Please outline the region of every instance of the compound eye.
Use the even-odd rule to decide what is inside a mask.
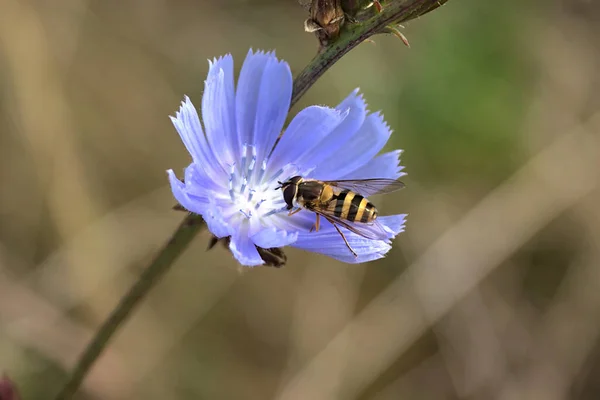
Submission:
[[[283,197],[285,202],[286,202],[288,209],[294,208],[293,207],[293,201],[296,196],[297,190],[297,186],[292,184],[290,184],[283,188]]]

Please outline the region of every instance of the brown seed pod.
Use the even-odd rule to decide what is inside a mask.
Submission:
[[[310,6],[310,17],[304,22],[305,31],[310,32],[314,32],[318,38],[321,45],[323,46],[327,45],[330,41],[338,37],[340,29],[344,22],[345,15],[341,5],[341,0],[313,0]]]

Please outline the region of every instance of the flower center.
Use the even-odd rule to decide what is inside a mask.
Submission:
[[[297,172],[298,168],[291,164],[285,166],[270,176],[266,175],[268,162],[267,158],[262,161],[257,169],[257,155],[256,148],[252,145],[246,144],[243,146],[242,157],[239,168],[234,164],[230,165],[228,189],[233,207],[237,208],[237,212],[244,218],[249,219],[256,217],[260,218],[283,212],[287,210],[281,191],[276,189],[278,185],[277,181],[282,179],[282,177],[288,177]],[[251,155],[248,157],[249,151]]]

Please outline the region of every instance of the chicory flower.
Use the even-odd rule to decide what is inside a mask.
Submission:
[[[399,163],[400,150],[379,154],[392,133],[380,113],[368,113],[363,99],[356,90],[335,108],[320,106],[307,107],[295,116],[279,140],[290,106],[292,91],[292,75],[288,64],[277,59],[274,53],[250,50],[243,64],[238,81],[235,86],[233,58],[230,54],[210,62],[201,107],[202,123],[190,99],[186,97],[172,121],[192,158],[192,163],[185,169],[183,183],[172,170],[167,171],[174,196],[182,207],[203,217],[211,233],[218,238],[229,238],[229,247],[236,259],[245,267],[264,264],[257,248],[267,249],[289,246],[323,254],[351,264],[382,258],[391,249],[390,240],[404,230],[405,214],[378,217],[377,221],[390,233],[385,240],[368,239],[341,228],[357,257],[352,254],[333,225],[322,219],[319,232],[310,231],[315,222],[315,214],[305,209],[289,217],[278,182],[297,175],[320,180],[379,178],[397,179],[404,174]]]

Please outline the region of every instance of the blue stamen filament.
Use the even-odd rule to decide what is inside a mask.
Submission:
[[[235,163],[230,166],[230,173],[229,177],[228,188],[231,200],[235,201],[234,183],[235,173]]]
[[[266,217],[269,216],[286,211],[288,211],[286,206],[283,207],[278,209],[274,209],[263,215]]]
[[[252,213],[251,210],[247,210],[247,212],[242,209],[238,210],[248,219],[250,219],[252,217]]]
[[[267,166],[267,160],[263,160],[257,179],[257,182],[262,182],[264,176],[266,172]]]
[[[255,209],[258,210],[258,209],[262,203],[263,203],[267,200],[263,198],[264,199],[262,199],[255,205]]]
[[[241,168],[242,176],[244,176],[246,166],[247,162],[247,156],[248,144],[244,144],[243,146],[241,164]]]

